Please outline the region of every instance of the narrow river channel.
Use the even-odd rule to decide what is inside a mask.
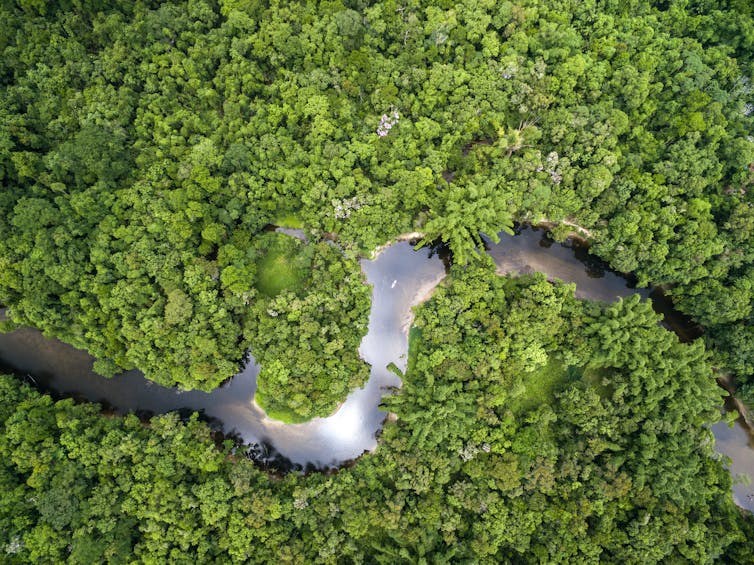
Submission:
[[[252,360],[227,384],[210,393],[195,391],[184,392],[154,385],[135,370],[109,380],[92,372],[93,357],[31,329],[20,329],[0,336],[0,365],[23,374],[43,391],[102,403],[116,412],[163,413],[174,410],[200,411],[226,433],[237,436],[253,447],[253,456],[261,462],[282,468],[319,469],[339,466],[377,447],[376,437],[386,415],[378,406],[387,387],[400,386],[400,381],[387,367],[391,362],[405,370],[412,307],[428,297],[445,275],[446,267],[442,257],[430,248],[415,250],[410,242],[398,242],[386,248],[373,260],[362,260],[362,270],[373,289],[369,328],[360,348],[361,355],[372,366],[370,379],[364,388],[354,391],[336,413],[328,418],[318,418],[303,424],[284,424],[268,418],[253,402],[259,366]],[[645,298],[652,298],[655,309],[666,316],[665,325],[678,333],[683,341],[699,337],[699,330],[684,317],[673,310],[660,292],[634,288],[630,280],[609,270],[579,245],[553,243],[539,228],[523,227],[514,237],[502,233],[500,244],[486,243],[500,274],[542,272],[550,278],[575,283],[577,297],[609,301],[638,292]],[[718,452],[732,458],[730,469],[734,475],[754,475],[754,453],[752,436],[741,420],[732,429],[722,422],[712,426]],[[754,511],[754,488],[741,483],[734,486],[734,499],[741,506]]]

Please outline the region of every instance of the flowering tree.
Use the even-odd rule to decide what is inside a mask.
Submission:
[[[400,116],[399,112],[395,108],[391,108],[391,112],[388,114],[383,114],[382,116],[376,132],[379,137],[383,137],[387,136],[393,126],[394,126],[399,122]]]

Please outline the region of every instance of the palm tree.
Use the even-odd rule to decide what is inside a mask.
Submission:
[[[429,219],[424,227],[425,238],[417,245],[417,249],[437,239],[449,244],[455,263],[462,264],[468,262],[469,254],[478,255],[478,248],[482,243],[480,233],[486,233],[495,243],[499,242],[498,233],[502,231],[512,234],[512,217],[508,210],[503,208],[501,200],[498,196],[498,186],[494,181],[490,180],[480,185],[471,182],[465,185],[451,184],[449,189],[440,193],[437,206],[431,210]]]

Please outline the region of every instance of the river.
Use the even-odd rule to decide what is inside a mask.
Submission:
[[[386,367],[392,363],[405,370],[412,307],[428,297],[447,272],[444,257],[434,249],[425,248],[415,251],[410,242],[398,242],[382,250],[375,259],[360,262],[368,283],[372,286],[372,304],[368,332],[361,343],[360,354],[372,367],[370,379],[364,388],[352,392],[338,411],[328,418],[317,418],[302,424],[284,424],[266,417],[253,401],[259,367],[251,357],[243,370],[225,385],[210,393],[171,389],[152,384],[135,370],[108,380],[92,372],[93,359],[86,353],[26,327],[0,336],[0,364],[23,374],[43,391],[101,403],[117,413],[135,412],[146,415],[178,410],[185,412],[199,411],[227,435],[234,436],[252,447],[248,455],[276,469],[310,470],[337,467],[377,447],[378,432],[386,415],[378,406],[387,387],[400,386],[400,379]],[[699,337],[700,329],[674,310],[659,290],[635,289],[630,278],[612,272],[581,245],[553,243],[539,228],[523,227],[513,237],[503,233],[499,244],[485,240],[500,274],[542,272],[550,278],[575,283],[577,297],[609,301],[638,292],[643,298],[652,298],[655,310],[665,315],[665,325],[677,332],[684,342]],[[754,451],[750,432],[740,418],[732,429],[722,422],[712,426],[718,452],[731,457],[730,471],[736,475],[754,476]],[[754,488],[741,483],[734,486],[734,499],[741,506],[754,511]]]

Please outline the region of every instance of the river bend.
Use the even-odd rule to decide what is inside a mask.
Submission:
[[[372,287],[372,303],[368,331],[360,346],[360,354],[371,366],[371,376],[364,388],[352,392],[337,412],[328,418],[317,418],[302,424],[285,424],[269,418],[253,402],[259,366],[251,358],[245,368],[225,385],[210,393],[172,389],[155,385],[135,370],[108,380],[92,372],[93,357],[27,327],[0,336],[0,363],[18,372],[22,372],[42,390],[101,403],[117,412],[162,413],[176,410],[199,411],[224,431],[252,446],[253,456],[261,462],[296,469],[319,469],[338,466],[376,448],[378,433],[387,414],[378,408],[387,388],[400,386],[400,379],[386,367],[391,363],[405,370],[412,307],[426,299],[446,274],[446,266],[441,255],[431,248],[414,249],[410,242],[401,241],[382,250],[375,259],[361,262],[367,281]],[[589,255],[586,249],[578,245],[553,243],[541,230],[524,226],[515,237],[502,233],[500,243],[485,242],[500,274],[542,272],[549,278],[575,283],[577,297],[610,302],[637,292],[644,298],[652,298],[655,309],[665,315],[665,325],[678,333],[683,341],[699,337],[698,329],[670,306],[660,292],[634,288],[628,278],[610,271],[604,263]],[[740,418],[732,429],[722,422],[712,426],[717,450],[733,459],[729,469],[736,475],[754,476],[754,441]],[[741,506],[754,511],[754,488],[738,483],[734,488],[734,499]]]

